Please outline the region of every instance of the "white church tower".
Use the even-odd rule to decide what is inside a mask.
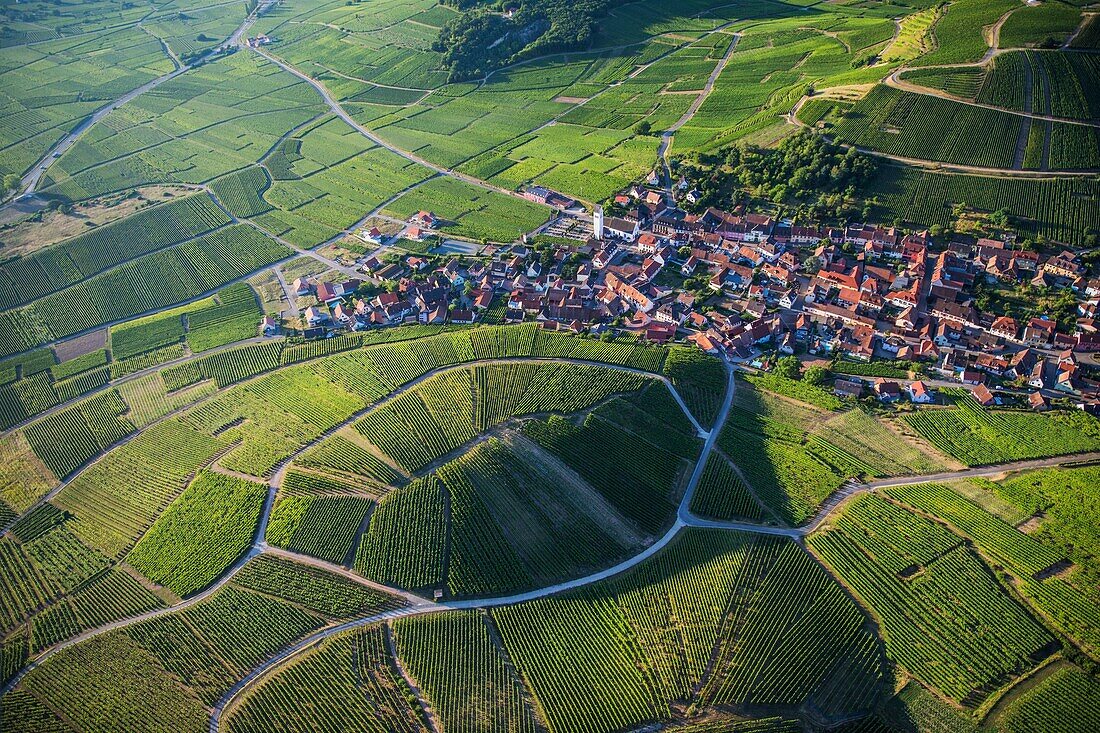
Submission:
[[[598,239],[603,240],[604,224],[604,212],[602,206],[596,205],[593,216],[593,236]]]

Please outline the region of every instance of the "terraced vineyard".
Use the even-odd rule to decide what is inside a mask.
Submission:
[[[1089,355],[1100,169],[1099,17],[1078,0],[110,0],[0,2],[0,731],[17,733],[1072,733],[1097,730],[1100,661],[1100,472],[1080,455],[1100,450],[1098,423],[1064,405],[1094,387]],[[983,312],[988,299],[1023,323],[1041,314],[1061,325],[1051,344],[1024,344],[1062,374],[1049,411],[983,407],[932,372],[947,365],[907,353],[937,335],[923,299],[907,314],[898,305],[912,291],[942,299],[960,281]],[[926,253],[911,240],[830,245],[719,212],[819,228],[865,223],[929,231]],[[830,379],[925,379],[937,392],[937,405],[837,396]],[[609,246],[591,211],[688,233]],[[992,237],[1016,260],[1018,282],[982,277]],[[825,275],[874,276],[860,287],[813,293]],[[1047,260],[1069,248],[1077,274],[1055,277]],[[932,265],[950,243],[967,271]],[[810,305],[852,305],[841,325]],[[338,310],[319,285],[348,283]]]

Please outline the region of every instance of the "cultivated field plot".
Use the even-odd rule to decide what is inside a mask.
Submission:
[[[310,304],[283,281],[355,278],[344,257],[375,250],[346,236],[377,224],[388,237],[425,210],[438,220],[422,242],[379,252],[388,265],[414,252],[430,261],[418,283],[460,250],[485,262],[560,214],[523,196],[532,185],[559,191],[589,210],[668,167],[670,188],[699,203],[793,220],[829,209],[825,227],[856,216],[905,230],[991,228],[1007,211],[1009,228],[1044,253],[1094,245],[1100,196],[1100,19],[1079,0],[899,0],[895,3],[797,0],[518,0],[502,4],[455,0],[24,0],[0,3],[0,177],[16,197],[33,181],[37,197],[0,210],[0,731],[50,733],[525,733],[1092,732],[1100,686],[1100,468],[1080,460],[1100,447],[1100,429],[1086,412],[984,409],[968,394],[939,387],[941,406],[887,407],[708,355],[694,344],[656,345],[631,332],[579,335],[536,322],[505,326],[514,281],[497,288],[478,325],[406,325],[302,338],[291,320],[277,337],[257,333],[263,314]],[[878,154],[860,186],[813,199],[788,196],[802,174],[754,189],[731,146],[769,147],[804,127]],[[678,255],[653,285],[689,288],[711,314],[703,266],[686,282]],[[835,360],[835,375],[912,377],[896,363]],[[534,253],[569,240],[586,257],[585,235],[556,229],[535,239]],[[96,110],[103,112],[57,157],[47,151]],[[1041,471],[999,465],[1050,456],[1065,462]],[[355,298],[393,288],[365,274]],[[581,262],[563,251],[566,281]],[[557,288],[554,274],[525,283]]]
[[[896,218],[922,226],[951,226],[954,205],[965,205],[970,209],[989,214],[1004,207],[1018,223],[1021,233],[1033,238],[1039,236],[1067,244],[1081,244],[1094,224],[1096,208],[1100,203],[1100,184],[1090,178],[1021,179],[937,173],[884,165],[872,186],[879,203],[873,208],[885,221]]]
[[[1100,446],[1100,439],[1088,430],[1088,420],[1069,412],[1048,416],[1026,412],[983,409],[970,395],[959,399],[954,410],[922,410],[905,417],[908,424],[940,450],[968,465],[984,465],[1095,450]]]
[[[739,384],[735,403],[719,439],[719,447],[738,469],[760,501],[783,522],[796,525],[810,517],[821,503],[849,478],[912,474],[933,471],[940,465],[936,458],[919,451],[879,422],[857,408],[835,414],[820,408],[836,409],[840,404],[831,393],[797,382],[769,377]],[[705,493],[700,501],[710,502]]]
[[[522,234],[532,231],[550,219],[551,209],[520,198],[481,188],[453,178],[434,178],[386,205],[383,213],[399,219],[406,219],[422,210],[430,211],[440,220],[438,226],[443,234],[477,240],[508,242],[517,240]]]
[[[1100,120],[1100,60],[1092,55],[1052,50],[1008,52],[995,57],[987,67],[918,69],[901,74],[903,80],[947,92],[955,96],[1002,108],[1070,119]]]
[[[1009,677],[1025,672],[1059,646],[1055,639],[1000,587],[991,571],[961,538],[940,526],[876,497],[864,496],[849,504],[834,526],[810,536],[809,545],[874,612],[887,635],[887,649],[907,670],[945,696],[967,706],[975,706]]]

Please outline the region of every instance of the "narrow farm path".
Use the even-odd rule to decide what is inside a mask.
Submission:
[[[741,37],[740,32],[732,35],[731,41],[725,53],[713,70],[700,93],[685,112],[675,123],[662,133],[657,155],[663,166],[667,183],[666,192],[671,192],[671,173],[668,155],[672,145],[675,133],[691,120],[712,92],[716,82],[728,64],[734,53]]]

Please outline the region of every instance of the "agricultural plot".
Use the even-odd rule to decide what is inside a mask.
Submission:
[[[1043,180],[999,178],[918,171],[892,166],[883,166],[871,189],[879,202],[874,207],[875,215],[884,220],[900,219],[925,226],[937,225],[948,227],[954,223],[953,206],[964,205],[970,210],[989,213],[1005,207],[1022,236],[1034,237],[1042,236],[1053,241],[1080,245],[1095,227],[1095,208],[1100,202],[1100,185],[1086,178]]]
[[[351,496],[298,496],[281,499],[273,510],[266,539],[273,545],[321,558],[341,565],[351,550],[357,534],[372,506],[372,502],[366,498]]]
[[[332,619],[344,619],[367,615],[401,607],[404,603],[396,598],[369,589],[360,584],[314,567],[276,556],[260,555],[250,561],[233,578],[233,583],[238,586],[288,600]]]
[[[294,132],[262,163],[274,181],[261,195],[268,210],[254,217],[254,222],[269,232],[302,247],[311,247],[335,237],[396,194],[429,178],[431,171],[373,143],[339,118],[325,116]]]
[[[880,680],[875,640],[861,630],[863,617],[838,587],[799,550],[787,542],[728,532],[716,533],[692,530],[677,537],[664,552],[622,577],[571,593],[492,611],[506,649],[523,676],[552,729],[563,731],[609,731],[668,718],[673,701],[691,702],[701,681],[703,702],[716,695],[739,704],[769,701],[796,705],[810,699],[830,713],[861,709],[872,700]],[[713,676],[713,691],[703,676],[716,645],[728,651],[719,657],[719,665],[741,670],[739,687],[720,687],[724,674]],[[779,646],[786,635],[797,636],[803,673],[797,681],[789,678]],[[797,618],[779,619],[771,608],[802,608]],[[726,635],[734,626],[742,628],[736,646]],[[783,600],[773,594],[778,586],[794,596]],[[735,616],[727,626],[722,620],[728,608]],[[844,657],[852,658],[851,666],[833,666]],[[589,670],[586,676],[576,675],[576,669]]]
[[[371,579],[386,585],[411,589],[428,588],[439,588],[442,582],[444,567],[444,552],[447,530],[445,515],[443,487],[433,474],[386,494],[373,511],[368,529],[363,535],[355,560],[355,569]]]
[[[1071,4],[1055,0],[1036,6],[1029,6],[1018,9],[1012,13],[1001,27],[999,39],[999,48],[1018,48],[1041,45],[1046,46],[1060,46],[1079,25],[1082,18],[1081,9]]]
[[[1013,166],[1015,150],[1014,142],[1018,137],[1021,117],[936,97],[898,90],[884,85],[878,85],[865,97],[842,115],[839,121],[830,128],[829,135],[840,141],[905,158],[993,168],[1009,168]]]
[[[713,424],[726,390],[727,376],[724,368],[718,360],[702,353],[696,349],[673,347],[668,352],[663,371],[703,427],[708,428]]]
[[[929,52],[914,60],[912,65],[925,66],[979,61],[991,46],[986,30],[995,24],[1005,13],[1019,9],[1019,5],[1012,0],[959,0],[950,5],[931,29],[936,46]]]
[[[0,308],[7,309],[28,303],[38,298],[68,287],[127,261],[205,234],[231,222],[206,194],[199,194],[141,210],[133,215],[25,256],[7,260],[0,267]]]
[[[263,214],[272,208],[263,198],[263,194],[271,182],[265,169],[258,167],[250,167],[230,174],[211,183],[210,190],[235,216],[245,218]]]
[[[201,308],[188,309],[186,313],[188,335],[187,340],[192,351],[197,353],[256,336],[260,315],[254,291],[247,284],[239,283],[230,286],[217,293],[209,304]]]
[[[1005,567],[1020,580],[1017,586],[1021,593],[1047,618],[1066,633],[1094,650],[1100,643],[1100,616],[1091,602],[1089,586],[1082,584],[1083,572],[1060,577],[1057,573],[1067,563],[1065,554],[1058,547],[1043,543],[1035,536],[1026,534],[945,487],[937,485],[917,485],[888,489],[887,495],[897,501],[940,519],[975,542],[983,554]]]
[[[556,416],[546,421],[532,421],[525,424],[524,434],[560,459],[579,474],[625,517],[635,523],[644,533],[656,534],[667,522],[675,508],[685,463],[669,452],[590,414],[580,426]]]
[[[118,557],[140,536],[159,514],[186,486],[191,475],[225,446],[223,442],[200,433],[176,419],[169,419],[153,426],[122,446],[112,451],[69,483],[51,502],[76,516],[67,526],[85,543],[109,556]]]
[[[588,487],[523,444],[512,446],[492,439],[442,467],[435,474],[443,483],[450,512],[449,535],[451,543],[446,583],[453,596],[498,595],[547,585],[606,566],[640,546],[642,538],[619,512]]]
[[[887,489],[886,495],[899,502],[943,520],[956,530],[973,540],[984,552],[1021,575],[1036,575],[1064,559],[1058,551],[1046,546],[1008,524],[989,514],[944,486],[936,484],[921,484],[912,486]]]
[[[247,275],[260,268],[289,256],[292,251],[246,225],[235,225],[197,239],[132,260],[118,267],[40,299],[20,309],[3,314],[13,329],[0,344],[0,353],[12,353],[87,330],[187,301]]]
[[[169,588],[179,596],[186,597],[209,585],[250,547],[267,491],[264,486],[225,475],[205,471],[199,474],[186,490],[159,516],[150,529],[126,556],[127,562],[155,582]]]
[[[164,606],[164,602],[130,574],[116,567],[109,569],[78,589],[71,595],[58,601],[33,617],[31,621],[31,650],[37,652],[88,629],[96,628],[117,620],[135,616]]]
[[[420,210],[431,210],[440,221],[439,229],[443,234],[478,240],[509,242],[516,240],[523,234],[533,230],[548,220],[551,211],[547,208],[522,199],[479,188],[470,184],[450,178],[435,178],[410,191],[388,205],[383,213],[405,220]]]
[[[864,66],[857,60],[871,52],[852,47],[862,43],[861,36],[872,41],[882,31],[865,19],[851,18],[823,12],[789,18],[767,16],[783,16],[774,6],[766,4],[753,9],[765,18],[745,27],[729,61],[717,79],[714,88],[691,119],[676,133],[675,150],[711,150],[780,123],[781,119],[809,89],[852,84],[864,84],[881,80],[890,69],[885,66]],[[744,16],[743,8],[738,8],[738,15]]]
[[[104,634],[55,656],[24,679],[21,689],[46,697],[65,718],[91,728],[127,731],[203,731],[208,724],[208,709],[240,676],[292,641],[333,620],[374,613],[397,607],[399,602],[323,571],[283,560],[262,558],[242,570],[239,579],[193,607]],[[170,710],[170,725],[161,726],[154,718]],[[43,719],[56,721],[55,713]]]
[[[1033,621],[999,586],[989,569],[951,533],[921,518],[894,508],[877,498],[864,496],[851,503],[835,527],[816,533],[809,540],[809,545],[872,610],[881,622],[890,655],[926,684],[964,705],[975,706],[1007,680],[1030,669],[1056,645],[1049,633]]]
[[[523,684],[490,634],[488,617],[475,611],[400,619],[393,627],[397,653],[413,678],[417,680],[427,699],[449,730],[468,733],[502,729],[516,733],[534,733],[536,725],[534,712],[525,700]]]
[[[134,431],[134,426],[123,416],[127,408],[116,391],[106,391],[55,412],[30,424],[21,431],[27,442],[50,472],[59,477],[68,477],[93,457]]]
[[[321,110],[319,98],[309,86],[253,53],[236,53],[207,64],[142,95],[112,111],[53,164],[43,182],[44,191],[76,201],[146,183],[205,183],[258,162],[285,134],[316,116]]]
[[[573,412],[591,405],[617,392],[634,391],[643,385],[645,378],[629,373],[600,367],[572,364],[524,365],[515,368],[492,366],[442,372],[373,410],[355,423],[355,429],[407,472],[415,472],[467,443],[480,433],[513,416],[546,412]]]
[[[56,484],[57,479],[34,451],[23,432],[15,430],[0,439],[0,501],[11,511],[24,511]]]
[[[35,45],[0,48],[0,102],[5,120],[4,132],[0,142],[0,173],[22,175],[82,118],[132,89],[173,69],[173,65],[157,41],[135,26],[140,17],[130,17],[129,26],[69,39],[58,39]],[[46,31],[38,40],[47,40],[55,34]],[[148,12],[147,5],[139,11]]]
[[[1048,675],[1044,676],[1039,683],[1008,704],[997,719],[998,728],[1008,733],[1037,733],[1048,730],[1061,729],[1071,733],[1083,733],[1096,728],[1100,723],[1100,716],[1092,702],[1100,693],[1100,680],[1072,665],[1059,665]]]
[[[723,452],[738,468],[758,498],[781,520],[790,524],[798,524],[811,516],[819,505],[848,478],[875,475],[887,468],[896,469],[896,464],[879,454],[880,466],[873,465],[875,458],[872,454],[867,461],[860,452],[850,452],[846,446],[854,448],[860,444],[859,436],[842,435],[836,442],[831,441],[838,433],[823,428],[831,420],[853,420],[835,416],[805,404],[782,399],[766,390],[769,385],[789,392],[789,385],[799,385],[799,394],[814,399],[816,394],[805,389],[814,389],[800,382],[755,379],[751,382],[739,384],[735,402],[717,443]],[[893,435],[882,426],[866,424],[864,440],[883,439],[901,446],[901,438]],[[831,394],[816,390],[831,399]],[[758,384],[765,389],[754,388]]]
[[[919,449],[899,436],[878,420],[857,407],[825,420],[813,432],[836,447],[840,448],[871,466],[876,476],[909,475],[935,472],[944,469],[943,463],[935,457]]]
[[[267,476],[280,461],[317,439],[322,433],[344,421],[367,404],[365,398],[305,368],[294,368],[267,375],[225,392],[187,412],[182,419],[203,432],[236,445],[219,459],[219,465],[230,470],[258,477]]]
[[[694,493],[690,507],[691,511],[701,516],[727,520],[737,518],[759,521],[764,517],[760,506],[747,487],[727,460],[716,453],[710,456]]]
[[[228,719],[227,729],[235,733],[264,732],[276,729],[286,731],[314,731],[320,726],[333,730],[360,730],[375,733],[421,733],[428,729],[423,721],[424,712],[406,692],[407,686],[397,671],[383,626],[375,625],[330,638],[268,679],[234,708]]]
[[[1100,444],[1090,418],[1085,415],[1041,415],[1032,413],[983,409],[971,396],[959,398],[955,409],[918,411],[904,417],[907,423],[939,450],[971,466],[1004,463],[1012,461],[1096,450]]]

